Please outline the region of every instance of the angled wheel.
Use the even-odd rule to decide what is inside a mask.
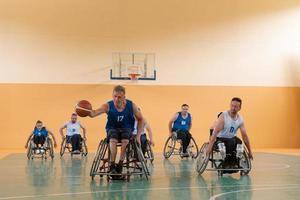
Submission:
[[[87,156],[88,152],[88,150],[85,140],[83,140],[82,143],[82,154],[83,156]]]
[[[172,154],[174,151],[176,143],[176,139],[172,138],[174,137],[169,137],[166,142],[164,148],[163,154],[165,158],[169,158]]]
[[[30,159],[32,158],[33,154],[33,147],[32,140],[30,140],[29,143],[27,150],[27,158]]]
[[[52,140],[49,138],[47,141],[47,150],[49,150],[49,154],[52,160],[54,157],[54,150]]]
[[[145,159],[142,152],[140,148],[137,144],[135,140],[134,142],[134,147],[136,150],[139,162],[141,163],[142,169],[143,172],[146,179],[147,181],[148,179],[148,177],[150,173],[149,172],[148,168],[146,164]]]
[[[62,141],[60,151],[60,156],[62,157],[65,151],[66,145],[66,137],[64,137],[64,139]]]
[[[108,170],[108,159],[105,159],[105,156],[107,156],[108,149],[108,145],[105,138],[105,140],[101,140],[98,147],[98,150],[93,161],[93,163],[90,171],[90,175],[93,180],[95,176],[98,172],[104,172]]]
[[[206,152],[208,145],[208,143],[204,143],[201,148],[198,154],[198,156],[196,166],[196,170],[199,174],[199,175],[203,173],[205,170],[209,161],[209,157],[207,156]]]
[[[246,170],[241,170],[240,173],[240,175],[247,175],[251,170],[251,161],[248,155],[249,155],[246,147],[243,148],[245,149],[242,155],[242,158],[239,159],[239,166],[244,169]]]
[[[147,140],[146,145],[146,156],[148,160],[150,160],[151,163],[153,163],[154,159],[154,154],[150,144],[149,140]]]
[[[194,159],[196,159],[198,156],[199,150],[197,145],[193,137],[192,137],[190,142],[189,149],[190,149],[189,152],[190,156]]]

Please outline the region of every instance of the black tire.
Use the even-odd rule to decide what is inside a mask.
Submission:
[[[148,179],[148,177],[150,173],[149,172],[148,168],[146,164],[145,159],[141,150],[136,141],[134,141],[134,144],[133,144],[137,154],[139,162],[141,163],[142,169],[143,172],[146,179],[147,181]]]
[[[149,159],[152,164],[154,160],[154,154],[150,144],[150,142],[151,141],[147,140],[146,145],[146,149],[147,159]]]
[[[245,149],[243,153],[243,157],[239,160],[239,164],[241,168],[245,168],[249,170],[241,170],[240,173],[241,176],[248,175],[251,170],[252,166],[251,165],[251,161],[248,155],[249,155],[247,150],[245,146],[244,145],[244,149]]]
[[[33,158],[32,157],[33,152],[31,151],[33,151],[32,148],[32,141],[30,140],[28,144],[27,151],[27,158],[29,159]]]
[[[106,163],[103,161],[108,151],[108,145],[105,138],[105,140],[101,140],[98,147],[98,150],[94,159],[93,162],[90,172],[90,176],[91,176],[93,180],[93,178],[97,173],[97,172],[101,170],[99,168],[102,167],[104,167],[102,170],[103,172],[105,169],[105,165]]]
[[[64,155],[66,146],[66,138],[65,136],[61,144],[60,153],[61,158],[63,155]]]
[[[52,160],[54,157],[54,150],[52,141],[49,137],[47,141],[48,145],[47,147],[48,149],[46,150],[49,150],[49,154]]]
[[[82,143],[82,154],[83,156],[87,156],[88,152],[88,150],[85,140],[83,140]]]
[[[198,157],[199,151],[198,146],[193,137],[191,139],[192,144],[193,142],[192,146],[192,150],[191,155],[192,153],[191,157],[194,159],[196,159]]]
[[[196,166],[196,170],[200,176],[203,172],[204,172],[206,168],[209,161],[209,157],[206,154],[206,150],[208,146],[208,143],[204,143],[201,148],[198,154],[198,156]]]
[[[166,159],[170,157],[172,154],[175,148],[176,142],[177,141],[172,138],[174,137],[169,137],[166,142],[164,147],[163,154]]]
[[[103,141],[102,139],[99,143],[95,156],[92,164],[90,172],[90,176],[91,176],[93,180],[94,178],[95,175],[94,175],[96,164],[96,162],[98,158],[99,152],[100,154],[100,150],[102,147]]]

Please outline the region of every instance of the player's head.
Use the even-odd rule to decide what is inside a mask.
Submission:
[[[76,113],[72,113],[71,116],[71,121],[72,123],[76,123],[77,119],[77,114]]]
[[[232,98],[230,105],[230,112],[234,114],[238,113],[241,109],[242,104],[242,100],[238,97],[233,97],[235,98]]]
[[[115,104],[119,104],[123,102],[124,102],[125,98],[125,88],[123,87],[124,86],[118,85],[114,87],[112,97],[113,95],[113,100]]]
[[[37,120],[36,124],[36,128],[39,130],[41,130],[43,126],[43,122],[39,120]]]
[[[189,109],[189,105],[187,104],[182,104],[181,109],[182,113],[185,114],[187,113]]]

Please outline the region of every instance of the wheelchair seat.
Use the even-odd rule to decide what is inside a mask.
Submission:
[[[103,176],[107,176],[107,181],[118,179],[119,180],[125,180],[129,181],[132,175],[137,175],[141,177],[145,177],[147,181],[150,174],[143,155],[141,150],[134,138],[131,138],[126,148],[126,152],[125,159],[123,163],[123,170],[122,174],[110,174],[109,163],[110,153],[109,146],[107,138],[101,140],[98,147],[96,154],[94,158],[90,173],[91,178],[94,179],[94,177],[98,175],[102,178]],[[117,146],[122,146],[119,142]]]
[[[211,153],[207,156],[206,151],[208,147],[208,143],[204,143],[200,149],[199,154],[196,165],[196,171],[200,174],[202,174],[205,170],[210,171],[217,171],[219,176],[221,176],[226,173],[235,173],[240,172],[240,175],[247,175],[251,170],[251,160],[249,159],[247,147],[243,146],[243,151],[240,156],[236,158],[236,161],[230,163],[226,162],[225,162],[228,155],[230,154],[225,154],[225,157],[221,155],[221,152],[216,143],[213,145],[213,149]],[[210,167],[208,169],[207,167],[209,162],[211,163]]]

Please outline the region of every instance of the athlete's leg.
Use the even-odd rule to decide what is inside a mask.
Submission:
[[[80,136],[80,134],[76,134],[71,137],[72,145],[72,151],[74,152],[75,151],[79,151]]]

